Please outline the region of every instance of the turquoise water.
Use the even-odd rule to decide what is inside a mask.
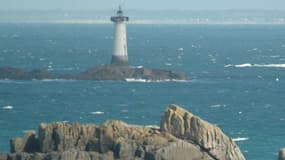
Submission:
[[[100,123],[108,119],[117,119],[136,124],[159,124],[161,114],[170,103],[179,104],[195,114],[219,126],[228,135],[233,138],[248,138],[248,140],[237,142],[248,160],[261,160],[276,159],[278,150],[285,145],[285,110],[284,103],[285,93],[284,89],[285,85],[285,26],[210,26],[188,25],[128,25],[128,34],[129,58],[132,66],[146,66],[173,69],[183,72],[191,78],[191,82],[171,82],[149,83],[102,81],[42,80],[24,81],[0,80],[0,151],[9,152],[9,139],[15,136],[22,136],[24,130],[37,129],[40,122],[64,121],[86,123]],[[58,73],[72,73],[79,72],[94,66],[110,62],[112,49],[112,33],[113,29],[111,25],[79,25],[47,24],[0,24],[0,66],[11,66],[29,70],[37,68],[44,69]],[[8,105],[14,107],[9,109]]]

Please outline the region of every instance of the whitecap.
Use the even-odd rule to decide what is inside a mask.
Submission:
[[[181,48],[176,49],[179,51],[184,51],[184,48],[181,47]]]
[[[143,79],[127,78],[124,80],[127,82],[149,82],[149,80]]]
[[[247,67],[252,67],[252,64],[248,63],[244,63],[246,64],[234,65],[234,66],[238,68]]]
[[[235,138],[233,138],[231,139],[235,142],[244,141],[246,141],[250,139],[247,137],[239,137]]]
[[[248,67],[252,67],[263,68],[261,67],[266,68],[285,68],[285,64],[257,64],[243,63],[245,64],[240,64],[236,65],[228,64],[223,67],[232,67],[241,68]]]
[[[255,64],[252,66],[257,67],[264,67],[277,68],[285,68],[285,64]]]
[[[226,107],[226,105],[224,104],[215,104],[217,105],[212,105],[209,107],[213,108],[217,108]]]
[[[11,110],[15,107],[11,106],[3,106],[2,109],[5,110]]]
[[[96,115],[103,115],[105,113],[101,111],[97,111],[95,112],[91,112],[91,114]]]

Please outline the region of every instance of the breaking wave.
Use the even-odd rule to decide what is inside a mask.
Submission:
[[[285,64],[257,64],[246,63],[242,64],[235,65],[229,64],[224,66],[227,67],[234,67],[239,68],[252,67],[267,68],[285,68]]]

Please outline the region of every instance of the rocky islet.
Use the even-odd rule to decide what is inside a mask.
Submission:
[[[121,66],[111,65],[105,65],[103,66],[98,66],[89,69],[80,73],[70,74],[57,74],[42,70],[24,71],[20,69],[11,67],[4,67],[0,68],[0,79],[23,80],[31,80],[56,79],[79,80],[105,80],[124,81],[127,79],[140,79],[152,81],[176,80],[188,80],[187,76],[186,76],[179,72],[171,70],[140,67]]]

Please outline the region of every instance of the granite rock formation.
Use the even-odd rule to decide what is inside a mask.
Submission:
[[[188,78],[184,75],[180,73],[175,71],[162,69],[144,68],[138,68],[126,66],[104,65],[106,66],[98,66],[77,74],[53,74],[49,72],[41,70],[35,70],[28,72],[15,68],[7,67],[0,68],[0,79],[26,80],[30,80],[35,79],[39,80],[46,79],[64,79],[85,80],[116,80],[123,81],[127,79],[142,79],[154,81],[165,80],[187,80]]]
[[[161,121],[161,131],[170,133],[176,137],[186,140],[192,141],[206,151],[210,156],[220,160],[229,159],[244,159],[243,155],[240,154],[241,152],[237,145],[233,141],[232,139],[228,137],[222,132],[220,128],[205,121],[196,116],[192,115],[192,114],[176,105],[172,105],[164,114]]]
[[[11,140],[11,155],[0,154],[0,160],[93,160],[186,160],[245,160],[237,145],[229,138],[217,127],[203,120],[180,107],[175,105],[171,105],[164,114],[161,121],[161,126],[142,126],[130,125],[120,121],[107,121],[101,125],[87,125],[60,123],[42,124],[39,126],[38,135],[33,131],[27,131],[23,138],[16,138]]]

